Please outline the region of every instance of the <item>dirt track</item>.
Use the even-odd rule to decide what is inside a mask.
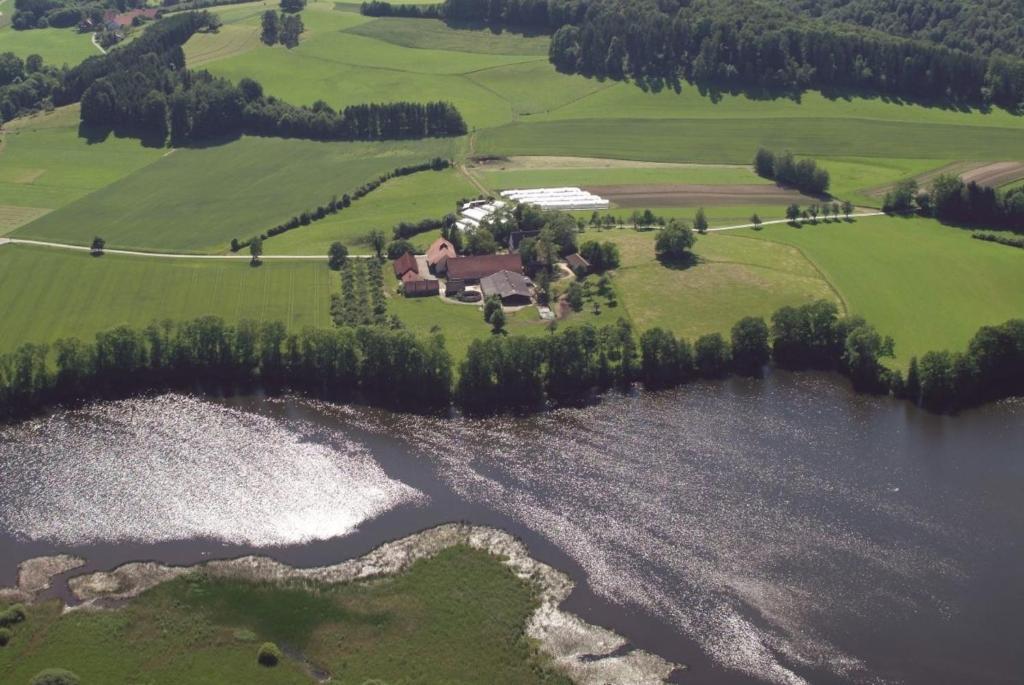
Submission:
[[[601,196],[621,207],[648,207],[762,204],[766,205],[795,203],[802,204],[814,202],[815,198],[804,195],[797,191],[767,184],[732,185],[667,184],[588,186],[584,189]]]

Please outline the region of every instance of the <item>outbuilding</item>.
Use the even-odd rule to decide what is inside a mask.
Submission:
[[[532,303],[532,296],[529,283],[521,273],[504,270],[481,279],[480,286],[484,296],[488,298],[495,295],[499,297],[505,306],[524,306]]]
[[[439,295],[439,281],[434,279],[421,279],[419,280],[412,280],[404,281],[403,286],[405,296],[410,298],[417,297],[426,297]]]
[[[408,273],[410,273],[418,275],[419,270],[417,261],[413,255],[409,252],[405,252],[402,256],[393,261],[393,267],[396,278],[401,279]]]

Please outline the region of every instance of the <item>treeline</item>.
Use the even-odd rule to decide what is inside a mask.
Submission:
[[[393,227],[392,233],[395,240],[403,240],[407,238],[427,232],[438,230],[445,231],[452,228],[457,223],[457,218],[455,214],[449,214],[439,219],[427,218],[415,223],[409,222],[401,222]]]
[[[45,64],[43,58],[36,54],[30,55],[24,60],[11,52],[0,53],[0,123],[45,109],[52,108],[52,95],[61,83],[62,70]]]
[[[823,195],[827,193],[830,183],[830,177],[828,171],[818,166],[816,160],[806,159],[796,161],[792,153],[788,151],[781,153],[775,153],[764,148],[759,148],[754,158],[754,167],[757,174],[762,177],[774,180],[779,184],[796,188],[804,193],[812,195]]]
[[[443,18],[442,4],[427,4],[423,5],[411,4],[393,4],[376,0],[361,3],[360,11],[364,16],[379,17],[439,18]]]
[[[631,78],[641,83],[675,83],[679,78],[708,87],[752,87],[766,91],[861,89],[919,99],[995,104],[1015,111],[1024,101],[1024,61],[1000,55],[989,57],[957,51],[936,44],[891,36],[867,29],[803,17],[774,4],[750,0],[728,3],[717,0],[590,0],[581,19],[561,25],[553,35],[549,57],[560,71],[618,79]]]
[[[262,389],[272,392],[293,391],[333,400],[358,400],[405,411],[444,411],[450,403],[452,361],[440,337],[418,337],[406,331],[375,327],[345,328],[288,333],[282,323],[243,321],[233,326],[214,316],[180,323],[163,322],[141,329],[122,327],[98,334],[92,343],[71,338],[59,341],[50,350],[47,346],[27,344],[0,358],[0,420],[21,419],[51,406],[123,398],[146,392],[175,390],[222,394]]]
[[[752,316],[734,325],[729,339],[719,334],[704,335],[692,344],[656,327],[637,337],[625,320],[599,329],[588,325],[560,330],[546,337],[498,336],[472,342],[453,391],[452,361],[440,336],[418,337],[397,328],[346,325],[335,330],[310,330],[290,335],[281,323],[242,322],[234,327],[213,316],[177,324],[166,322],[141,329],[122,327],[99,334],[91,344],[74,339],[57,341],[52,351],[47,346],[26,344],[0,358],[0,421],[22,418],[50,406],[99,399],[113,399],[151,391],[177,390],[216,393],[292,390],[334,400],[358,400],[406,411],[443,411],[453,399],[467,414],[539,409],[549,402],[564,404],[587,400],[599,391],[640,381],[651,389],[674,387],[697,378],[719,378],[732,373],[757,376],[770,361],[780,368],[834,370],[850,378],[858,391],[891,393],[937,412],[953,411],[1024,393],[1024,319],[981,328],[963,353],[932,352],[911,361],[906,377],[881,363],[892,351],[892,343],[859,317],[841,317],[831,302],[779,309],[768,322]],[[368,294],[365,307],[374,307]]]
[[[399,167],[365,183],[350,194],[346,193],[339,198],[336,194],[325,204],[303,212],[257,236],[242,240],[235,238],[231,241],[230,248],[232,252],[237,252],[250,244],[255,237],[263,240],[320,220],[329,215],[335,214],[350,206],[352,202],[363,197],[379,187],[390,179],[429,170],[439,171],[450,167],[450,161],[440,158],[435,158],[421,164]]]

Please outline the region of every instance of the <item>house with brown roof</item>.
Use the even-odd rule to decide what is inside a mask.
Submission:
[[[505,306],[524,306],[532,303],[532,295],[528,280],[520,273],[504,270],[481,279],[480,286],[484,296],[488,298],[497,295]]]
[[[476,284],[483,278],[497,273],[501,271],[509,271],[519,274],[523,274],[523,266],[520,254],[514,252],[513,254],[487,255],[449,258],[446,263],[447,276],[449,280],[454,279],[463,281],[467,284]]]
[[[444,262],[449,258],[456,256],[456,251],[454,245],[449,241],[442,237],[434,241],[429,247],[426,253],[427,266],[437,273],[444,273]]]
[[[393,265],[394,271],[396,278],[403,279],[404,275],[410,272],[418,276],[418,266],[417,261],[413,255],[409,252],[405,252],[402,256],[394,260]]]

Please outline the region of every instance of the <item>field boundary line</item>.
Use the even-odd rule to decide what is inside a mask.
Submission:
[[[114,249],[105,248],[102,253],[117,255],[177,259],[235,260],[250,260],[249,255],[222,255],[201,254]],[[16,238],[5,238],[0,240],[0,246],[6,243],[87,252],[91,252],[91,248],[86,246],[44,241]],[[324,255],[261,255],[261,260],[326,260],[328,256]],[[350,254],[349,258],[368,259],[374,256],[369,254],[362,254],[354,255]]]

